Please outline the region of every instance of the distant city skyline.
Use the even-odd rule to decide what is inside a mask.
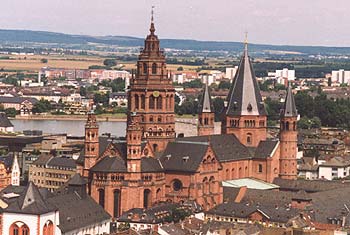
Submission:
[[[248,41],[252,43],[267,44],[290,45],[350,46],[350,34],[348,30],[350,19],[348,12],[350,8],[350,2],[346,0],[338,0],[332,6],[328,0],[309,1],[301,0],[288,1],[272,0],[247,0],[243,1],[221,0],[214,1],[204,0],[179,0],[175,1],[155,0],[131,0],[127,1],[109,0],[96,1],[92,0],[77,0],[73,1],[55,0],[2,0],[2,14],[0,18],[0,29],[19,29],[49,31],[72,34],[77,34],[98,36],[113,35],[144,37],[148,30],[151,14],[151,6],[155,5],[155,19],[157,33],[161,39],[167,38],[178,39],[191,39],[207,41],[244,41],[244,32],[249,31]]]

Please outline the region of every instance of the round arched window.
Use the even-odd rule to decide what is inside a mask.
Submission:
[[[177,191],[181,190],[183,186],[181,181],[177,179],[176,178],[173,182],[172,186],[174,191]]]

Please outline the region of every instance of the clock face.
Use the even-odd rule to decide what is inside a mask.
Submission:
[[[154,97],[158,97],[159,95],[159,91],[154,91],[153,94]]]

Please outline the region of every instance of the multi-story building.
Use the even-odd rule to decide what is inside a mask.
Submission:
[[[128,98],[128,117],[126,137],[121,139],[99,138],[99,128],[94,114],[90,113],[85,128],[85,147],[78,160],[78,171],[82,172],[89,182],[89,191],[93,198],[113,216],[118,218],[121,213],[134,208],[147,208],[161,201],[178,202],[195,201],[206,210],[211,208],[223,201],[222,181],[226,180],[251,177],[270,182],[279,177],[287,179],[297,179],[297,166],[296,125],[297,113],[292,92],[288,89],[284,107],[281,113],[280,139],[267,139],[267,114],[260,93],[246,44],[234,81],[231,86],[222,115],[222,134],[213,136],[211,124],[213,113],[210,107],[210,94],[206,88],[201,104],[203,109],[200,115],[202,122],[199,126],[200,136],[175,138],[174,123],[174,89],[166,71],[165,57],[159,45],[159,40],[155,34],[155,28],[152,20],[149,34],[146,39],[144,48],[139,56],[136,76],[132,78]]]
[[[54,194],[50,193],[45,189],[37,187],[32,181],[26,186],[9,186],[0,192],[0,196],[2,207],[0,214],[1,220],[1,235],[65,235],[102,234],[106,234],[110,232],[110,226],[111,218],[86,192],[86,182],[79,175],[75,175],[58,193]]]
[[[55,157],[48,155],[42,155],[35,161],[29,166],[29,181],[34,182],[37,186],[41,187],[46,188],[51,191],[59,188],[69,180],[76,172],[76,165],[74,160],[72,159],[61,157]]]
[[[334,83],[345,84],[349,84],[350,80],[350,71],[347,71],[343,69],[341,69],[337,71],[332,71],[331,80]]]

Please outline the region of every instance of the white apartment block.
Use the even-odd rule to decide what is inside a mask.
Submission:
[[[227,68],[226,67],[225,77],[231,80],[233,80],[235,76],[238,69],[238,66],[233,67]]]
[[[342,83],[350,84],[350,71],[346,71],[343,69],[341,69],[337,71],[332,71],[332,75],[331,80],[334,84],[335,83],[344,84]]]

